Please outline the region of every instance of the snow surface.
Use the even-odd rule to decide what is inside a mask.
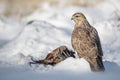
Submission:
[[[71,7],[62,9],[52,8],[48,6],[50,5],[44,5],[47,10],[46,11],[41,13],[38,8],[38,10],[37,10],[32,14],[24,18],[22,22],[17,22],[13,20],[5,18],[6,17],[0,17],[0,80],[81,80],[119,80],[120,78],[119,73],[120,75],[120,36],[120,21],[118,21],[116,16],[114,12],[116,11],[116,8],[111,4],[109,0],[108,0],[103,3],[102,3],[97,6],[89,8],[79,7]],[[83,12],[86,16],[91,25],[93,25],[97,30],[99,34],[101,41],[103,49],[104,55],[103,59],[106,71],[102,73],[92,73],[90,70],[89,64],[83,59],[75,58],[77,59],[69,58],[62,62],[58,64],[54,67],[50,66],[45,67],[42,65],[34,65],[31,67],[27,64],[30,60],[30,56],[32,56],[36,58],[37,59],[41,59],[45,57],[48,53],[57,47],[61,45],[65,45],[69,47],[68,48],[72,49],[71,42],[71,33],[73,29],[74,23],[70,20],[71,16],[71,15],[76,12]],[[117,8],[120,8],[119,4],[119,0],[114,1],[115,5],[116,3]],[[36,20],[31,24],[27,24],[27,22],[32,20]]]

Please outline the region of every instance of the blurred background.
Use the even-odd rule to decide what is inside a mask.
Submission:
[[[43,12],[47,11],[46,7],[49,6],[49,8],[53,8],[60,9],[60,8],[62,9],[74,6],[79,7],[93,7],[99,4],[105,0],[0,0],[0,12],[1,10],[0,14],[6,16],[6,17],[19,18],[19,19],[23,17],[27,16],[34,12],[34,11],[38,9],[42,12]]]
[[[107,3],[106,6],[107,7],[111,7],[111,9],[115,8],[113,9],[118,11],[115,11],[115,15],[118,16],[120,15],[118,13],[120,10],[118,9],[119,5],[119,0],[114,0],[116,1],[112,0],[0,0],[0,15],[2,15],[6,17],[12,18],[18,20],[20,20],[32,14],[37,10],[39,10],[40,15],[41,14],[46,12],[49,16],[51,13],[52,12],[59,11],[63,12],[61,10],[71,9],[71,11],[75,11],[76,10],[70,7],[80,7],[88,9],[89,8],[93,8],[103,3]],[[105,7],[101,5],[101,8],[105,8]],[[108,11],[109,13],[109,10],[106,10],[106,12]],[[65,13],[64,11],[63,16]],[[107,8],[109,9],[110,9],[110,8]],[[79,9],[78,11],[80,11]],[[98,11],[97,13],[99,13]]]

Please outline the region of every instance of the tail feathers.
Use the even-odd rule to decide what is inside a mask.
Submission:
[[[97,60],[98,66],[99,64],[99,68],[101,71],[105,71],[104,65],[103,64],[102,57],[98,56]]]
[[[102,60],[102,57],[98,56],[97,58],[89,59],[89,61],[88,61],[90,65],[91,70],[94,72],[106,71],[105,70]]]

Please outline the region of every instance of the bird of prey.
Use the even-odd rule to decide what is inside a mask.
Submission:
[[[102,60],[103,53],[100,41],[98,34],[98,33],[94,27],[90,25],[83,13],[79,12],[74,14],[73,15],[71,19],[75,22],[75,24],[74,29],[72,33],[71,40],[72,46],[77,53],[79,57],[80,58],[84,58],[90,65],[90,67],[93,72],[103,71],[105,70]]]

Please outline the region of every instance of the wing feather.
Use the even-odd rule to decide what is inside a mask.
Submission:
[[[79,28],[74,29],[73,33],[72,34],[72,45],[74,49],[78,52],[78,55],[82,56],[80,57],[86,56],[90,56],[94,57],[95,55],[95,57],[99,55],[100,56],[102,56],[103,55],[101,46],[99,36],[98,38],[98,34],[96,30],[94,29],[96,28],[90,27],[90,29],[88,29],[77,27]]]

